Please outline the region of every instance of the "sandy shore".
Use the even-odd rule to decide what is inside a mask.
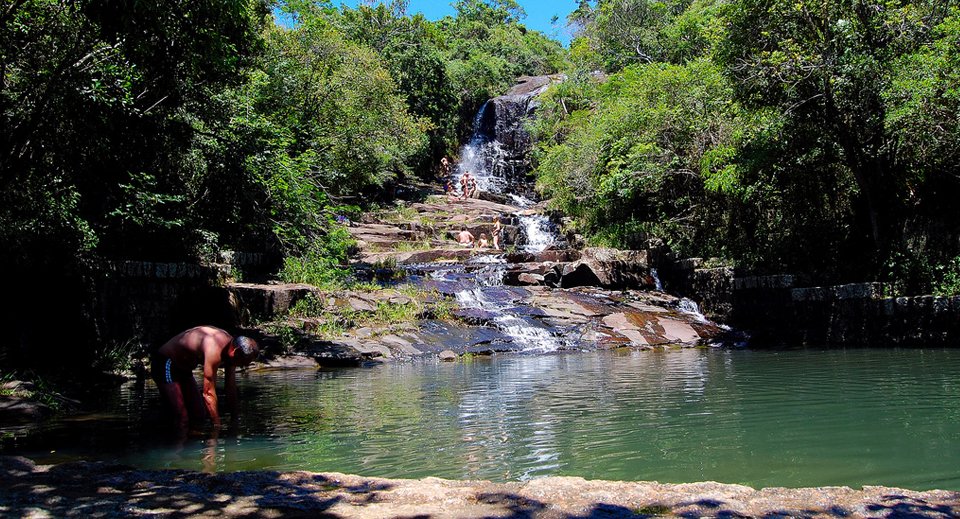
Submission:
[[[711,517],[954,518],[960,517],[960,492],[946,491],[917,492],[887,487],[866,487],[861,490],[839,487],[795,489],[771,488],[757,490],[744,486],[713,483],[675,484],[594,481],[565,477],[542,478],[522,483],[495,483],[480,481],[453,481],[430,478],[419,480],[394,480],[325,473],[242,472],[216,475],[185,471],[146,471],[97,463],[74,463],[42,467],[22,457],[0,457],[0,517],[182,517],[205,516],[227,517],[458,518],[520,518]]]

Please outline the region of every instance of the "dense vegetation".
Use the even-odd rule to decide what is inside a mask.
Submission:
[[[51,357],[31,352],[32,345],[52,346],[57,365],[91,365],[91,355],[103,357],[106,346],[85,347],[99,339],[97,289],[104,260],[215,261],[221,250],[267,252],[279,259],[283,277],[336,284],[349,241],[332,219],[362,201],[383,198],[397,178],[430,175],[440,156],[452,153],[481,101],[508,88],[518,75],[556,72],[566,56],[559,44],[521,25],[523,12],[513,0],[461,0],[455,3],[456,15],[434,22],[406,13],[406,1],[395,0],[384,5],[337,9],[327,2],[244,0],[141,2],[125,0],[12,0],[0,8],[0,268],[14,284],[15,309],[4,313],[0,365],[49,363]],[[275,13],[292,23],[274,23]]]
[[[813,282],[885,280],[899,293],[957,292],[960,269],[960,207],[952,201],[960,194],[960,52],[960,10],[954,1],[698,0],[584,0],[570,18],[578,33],[571,47],[569,81],[552,89],[536,128],[539,187],[558,209],[576,217],[576,228],[594,242],[634,248],[652,239],[665,240],[679,255],[715,257],[756,272],[791,272],[805,275]]]

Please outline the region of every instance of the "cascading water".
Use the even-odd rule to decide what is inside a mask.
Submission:
[[[482,122],[487,115],[487,111],[492,104],[488,101],[479,110],[473,122],[473,133],[468,143],[462,147],[459,162],[454,180],[457,186],[465,172],[470,172],[475,179],[479,190],[498,194],[504,192],[507,182],[505,177],[496,174],[507,166],[507,155],[502,144],[486,135],[482,128]]]
[[[697,321],[704,322],[709,322],[707,318],[701,313],[699,306],[695,301],[687,298],[682,298],[678,304],[678,310],[693,316]]]
[[[554,226],[546,216],[536,214],[532,215],[528,215],[517,213],[519,223],[524,240],[524,244],[522,248],[525,252],[536,253],[558,244],[558,239]],[[518,208],[525,209],[535,206],[535,202],[523,196],[515,194],[508,194],[509,197]]]
[[[493,315],[493,324],[505,335],[509,337],[520,347],[520,352],[545,353],[559,350],[563,344],[548,329],[531,319],[510,314],[508,311],[513,305],[512,301],[501,300],[491,296],[491,289],[502,286],[506,263],[503,258],[496,256],[484,256],[470,262],[474,265],[483,265],[475,271],[478,286],[458,291],[455,296],[461,308],[479,310]]]
[[[536,253],[558,244],[559,240],[554,226],[546,216],[531,213],[536,202],[530,199],[533,192],[526,178],[528,167],[525,157],[529,140],[523,133],[523,119],[526,115],[535,92],[522,95],[510,95],[488,101],[479,110],[473,122],[473,133],[468,143],[461,149],[460,160],[452,179],[457,187],[464,174],[469,171],[476,181],[479,191],[505,196],[512,202],[520,229],[521,236],[518,241],[523,251]],[[491,322],[523,351],[534,352],[547,352],[559,350],[563,343],[537,320],[529,316],[515,315],[515,302],[502,297],[506,262],[501,256],[480,256],[468,262],[467,269],[476,281],[476,285],[458,290],[455,295],[461,308],[476,310],[492,317]]]
[[[535,253],[541,252],[552,246],[557,244],[557,236],[553,225],[547,217],[543,215],[528,215],[526,216],[520,216],[519,219],[525,239],[525,243],[522,249],[526,252]]]
[[[678,306],[679,311],[693,316],[698,321],[702,323],[709,323],[711,322],[701,311],[698,304],[694,301],[685,297],[680,299]],[[732,329],[728,325],[718,325],[720,328],[728,331]]]
[[[662,292],[665,291],[661,280],[658,275],[658,272],[656,268],[650,268],[650,274],[655,284],[655,290]]]

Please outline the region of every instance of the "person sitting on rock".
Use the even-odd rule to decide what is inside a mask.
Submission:
[[[449,179],[447,179],[444,186],[444,192],[446,196],[450,199],[456,198],[452,181]]]
[[[458,235],[458,242],[461,246],[468,247],[473,247],[475,239],[474,235],[467,229],[463,229]]]
[[[479,240],[477,242],[477,248],[484,249],[489,247],[489,244],[485,233],[481,233],[480,236]]]

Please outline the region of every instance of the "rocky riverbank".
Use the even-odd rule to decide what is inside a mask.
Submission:
[[[938,491],[917,492],[888,487],[864,487],[861,491],[843,487],[793,489],[773,488],[758,490],[744,486],[714,483],[664,484],[653,482],[624,482],[592,481],[571,477],[553,477],[514,483],[494,483],[482,481],[453,481],[430,478],[419,480],[393,480],[328,473],[241,472],[225,474],[208,474],[186,471],[145,471],[99,463],[74,463],[39,467],[26,458],[0,457],[0,517],[182,517],[205,516],[232,517],[315,517],[378,518],[393,517],[500,518],[737,517],[872,518],[960,518],[960,492]]]
[[[243,323],[255,333],[282,342],[283,355],[268,360],[267,366],[286,365],[292,355],[314,360],[322,366],[349,365],[435,355],[452,360],[456,356],[510,352],[545,353],[563,350],[628,348],[689,347],[717,344],[729,339],[727,330],[689,309],[688,302],[657,289],[657,280],[649,264],[647,252],[524,246],[531,240],[523,217],[539,215],[543,208],[506,205],[502,196],[486,193],[487,199],[459,199],[439,195],[436,186],[420,186],[415,201],[397,203],[394,207],[365,215],[362,221],[349,223],[348,229],[358,244],[352,267],[357,279],[371,281],[368,288],[328,293],[307,285],[232,283],[227,288]],[[465,228],[476,236],[492,234],[495,218],[503,223],[503,249],[460,247],[454,236]]]

